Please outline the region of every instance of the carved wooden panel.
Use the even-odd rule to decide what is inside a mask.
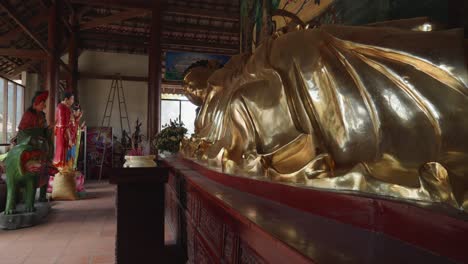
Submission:
[[[181,174],[178,180],[178,189],[179,187],[178,194],[179,200],[182,207],[186,208],[188,207],[187,202],[187,183],[185,177],[184,178]]]
[[[229,225],[225,225],[224,233],[223,254],[222,253],[223,259],[223,263],[231,264],[236,263],[236,259],[238,248],[238,237],[233,231]]]
[[[195,261],[195,245],[194,234],[194,230],[191,224],[189,223],[186,224],[187,238],[187,256],[190,262],[191,261]]]
[[[242,242],[240,244],[239,259],[239,263],[242,264],[266,264],[267,262],[262,258],[251,248],[246,244]]]
[[[205,206],[204,207],[201,203],[200,210],[199,229],[209,243],[213,247],[213,251],[220,255],[220,252],[222,245],[223,226],[221,221]]]
[[[211,255],[209,250],[203,242],[202,240],[203,240],[198,234],[194,237],[196,238],[195,249],[195,263],[200,264],[210,264],[218,262],[216,261],[215,261],[213,256]]]
[[[187,210],[191,217],[193,222],[196,224],[198,224],[198,215],[199,204],[198,199],[196,193],[188,191],[186,195],[187,199]]]

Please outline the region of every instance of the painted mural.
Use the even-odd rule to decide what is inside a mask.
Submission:
[[[197,53],[187,52],[166,52],[166,63],[165,68],[166,66],[165,78],[166,80],[179,81],[183,79],[183,74],[186,69],[191,65],[196,62],[202,60],[215,60],[224,65],[230,58],[230,56],[210,54]]]
[[[336,24],[359,25],[388,20],[392,20],[422,16],[426,16],[438,22],[445,23],[447,20],[448,6],[446,0],[420,0],[416,1],[402,0],[241,0],[241,26],[242,30],[241,47],[242,52],[250,52],[261,43],[264,38],[269,36],[275,31],[289,25],[295,25],[303,23],[307,23],[313,26],[318,26],[322,24]]]

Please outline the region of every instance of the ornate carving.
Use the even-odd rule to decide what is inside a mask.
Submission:
[[[197,236],[195,258],[195,263],[200,264],[208,264],[215,263],[213,262],[208,250],[205,246],[200,237]]]
[[[252,249],[246,244],[245,243],[241,243],[240,248],[240,263],[243,264],[264,264],[267,262],[262,258]]]
[[[189,261],[194,261],[195,254],[194,253],[194,239],[193,228],[191,224],[187,223],[186,232],[187,230],[187,252],[188,256],[187,256]]]
[[[235,258],[237,250],[237,243],[238,239],[236,235],[229,226],[225,225],[223,253],[223,259],[226,263],[230,264],[231,263],[235,263]]]
[[[199,228],[205,237],[212,245],[216,251],[216,252],[220,252],[222,241],[222,231],[223,233],[222,223],[205,207],[201,206],[200,211],[200,219]]]
[[[198,202],[196,194],[193,192],[187,192],[187,210],[192,219],[195,223],[198,223]]]

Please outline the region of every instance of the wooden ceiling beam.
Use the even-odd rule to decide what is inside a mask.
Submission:
[[[5,48],[0,48],[0,56],[7,56],[21,58],[25,58],[36,59],[41,60],[46,59],[47,54],[43,51],[41,50],[23,49]]]
[[[62,16],[61,18],[63,23],[67,29],[70,34],[71,32],[72,34],[73,30],[71,26],[66,17]]]
[[[11,63],[15,64],[17,66],[21,66],[25,63],[29,61],[27,60],[20,60],[21,64],[20,64],[16,61],[12,59],[10,58],[12,57],[5,56],[4,59],[5,59]],[[39,73],[40,72],[39,69],[35,66],[37,65],[32,65],[31,68],[35,71]]]
[[[10,46],[10,42],[17,40],[21,35],[23,33],[23,29],[19,26],[15,28],[4,34],[0,36],[0,45],[5,46]],[[47,20],[48,12],[44,11],[29,20],[29,24],[30,24],[32,28],[35,28]]]
[[[226,34],[239,34],[239,28],[226,28],[209,26],[192,24],[186,23],[170,23],[166,22],[164,23],[163,24],[163,31],[168,31],[195,32],[204,31],[213,33]]]
[[[72,73],[72,72],[69,66],[64,62],[62,61],[64,60],[59,59],[59,63],[60,67],[63,67],[69,75],[70,74]]]
[[[64,0],[64,2],[67,7],[70,11],[73,16],[75,14],[75,10],[72,4],[69,0]]]
[[[111,80],[116,78],[116,75],[100,74],[93,73],[89,72],[80,72],[79,74],[79,78],[82,79],[96,79],[107,80]],[[128,76],[120,75],[120,78],[124,81],[129,81],[144,82],[148,82],[148,77],[144,76]]]
[[[164,13],[170,14],[190,16],[199,17],[212,18],[225,21],[239,21],[239,15],[233,12],[228,12],[220,10],[213,10],[194,8],[188,7],[168,6]]]
[[[20,73],[27,70],[31,67],[37,62],[33,60],[29,60],[31,61],[26,62],[22,65],[16,68],[15,68],[13,72],[7,75],[7,77],[11,79],[11,78],[15,77],[20,74],[22,74]]]
[[[40,48],[41,48],[48,54],[50,54],[50,52],[47,48],[42,42],[38,35],[37,34],[33,32],[33,30],[29,28],[24,21],[21,20],[18,15],[12,7],[5,1],[1,1],[0,4],[0,8],[1,8],[7,13],[9,17],[17,23],[24,31],[24,32],[32,38]]]
[[[95,6],[112,7],[131,8],[135,8],[150,9],[152,6],[152,1],[148,0],[71,0],[69,1],[73,4],[78,4]]]
[[[82,79],[108,80],[114,80],[116,77],[116,75],[104,74],[85,72],[80,72],[79,74],[79,78]],[[174,81],[162,80],[162,85],[179,86],[181,87],[178,87],[166,89],[163,88],[163,92],[169,92],[184,93],[182,86],[183,85],[182,81]],[[123,81],[144,82],[148,82],[148,77],[144,76],[130,76],[120,75],[120,77]]]
[[[169,5],[165,11],[164,9],[164,13],[177,14],[187,15],[192,16],[212,18],[216,18],[222,20],[239,21],[239,15],[235,12],[229,12],[221,10],[214,9],[207,9],[191,7],[184,7]],[[152,9],[152,1],[146,0],[69,0],[71,1],[71,3],[95,6],[114,7],[129,8]]]
[[[138,10],[133,10],[123,11],[116,14],[100,18],[95,19],[81,24],[80,26],[80,30],[85,30],[109,24],[118,22],[136,17],[142,16],[146,15],[149,11],[144,10],[140,10],[136,9]]]
[[[149,40],[147,36],[133,36],[117,34],[112,34],[96,32],[85,32],[80,35],[83,41],[89,40],[93,41],[102,41],[108,43],[120,43],[128,45],[134,45],[139,47],[148,45],[148,40]],[[163,45],[171,46],[172,45],[213,48],[225,50],[238,50],[238,46],[235,42],[234,44],[229,43],[215,43],[202,41],[198,40],[188,39],[176,39],[164,37],[161,40]]]
[[[239,47],[237,44],[213,43],[201,41],[186,39],[176,39],[164,38],[163,37],[162,42],[163,47],[165,47],[169,50],[171,50],[171,47],[178,46],[184,46],[198,48],[211,48],[228,51],[237,51]]]

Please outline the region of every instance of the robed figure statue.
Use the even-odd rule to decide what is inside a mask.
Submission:
[[[48,95],[48,91],[38,91],[33,98],[32,104],[24,114],[18,127],[18,133],[14,140],[14,145],[7,153],[0,156],[0,161],[4,162],[7,174],[7,199],[5,215],[28,213],[33,213],[35,210],[35,205],[36,189],[40,187],[41,191],[39,201],[46,202],[46,194],[50,165],[53,153],[53,143],[51,130],[47,124],[44,112]],[[16,206],[18,201],[24,201],[24,209],[17,210]],[[11,228],[18,228],[13,223]],[[22,195],[22,200],[17,196]],[[23,191],[18,190],[23,189]]]
[[[74,102],[74,95],[69,92],[65,92],[62,101],[58,105],[56,109],[55,120],[56,118],[55,130],[55,134],[56,140],[55,149],[54,164],[60,171],[71,168],[73,163],[73,160],[70,152],[73,146],[73,134],[72,136],[73,129],[72,116],[72,112],[70,108]]]

